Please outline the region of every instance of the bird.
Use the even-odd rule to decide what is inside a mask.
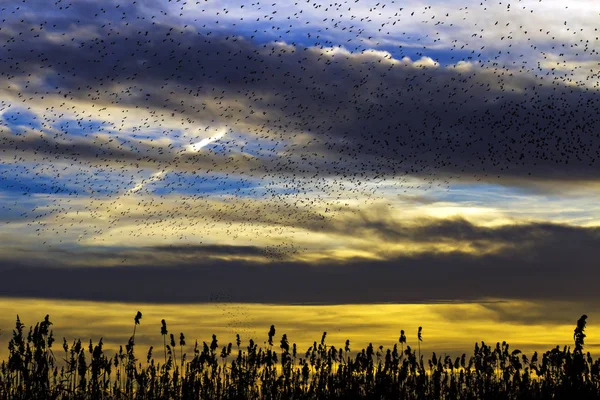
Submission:
[[[481,184],[525,187],[551,181],[587,181],[595,179],[600,154],[598,138],[598,34],[594,19],[568,7],[552,14],[547,4],[433,3],[382,1],[293,2],[283,3],[234,1],[157,2],[148,7],[143,2],[119,0],[107,3],[28,0],[3,5],[0,35],[0,186],[7,199],[0,207],[4,232],[17,225],[49,250],[123,245],[125,238],[143,249],[155,251],[160,262],[193,265],[199,258],[275,263],[310,259],[329,260],[343,251],[315,237],[328,234],[354,241],[357,231],[388,239],[401,231],[373,221],[370,214],[393,195],[404,199],[397,212],[412,201],[462,185]],[[118,256],[103,255],[106,264],[144,264],[143,251],[121,250]],[[354,250],[378,258],[370,243],[358,249],[346,244],[347,257],[356,257]],[[56,251],[57,262],[71,262]]]

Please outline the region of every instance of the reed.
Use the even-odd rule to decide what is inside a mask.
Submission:
[[[189,359],[185,351],[186,340],[182,332],[179,337],[180,354],[177,361],[174,334],[169,337],[165,320],[160,323],[163,340],[164,362],[161,366],[153,359],[153,346],[148,349],[145,364],[135,357],[135,334],[143,315],[138,311],[134,319],[133,333],[125,347],[110,357],[104,351],[102,338],[95,345],[90,340],[87,352],[79,339],[72,342],[63,339],[64,358],[57,359],[53,348],[54,338],[49,317],[26,330],[18,316],[8,347],[8,358],[0,363],[0,399],[554,399],[600,399],[600,361],[584,351],[587,316],[583,315],[576,323],[573,350],[570,346],[552,348],[540,356],[536,351],[530,358],[504,341],[491,346],[483,342],[476,343],[472,355],[463,354],[453,359],[449,355],[439,356],[435,353],[425,362],[421,353],[422,327],[416,332],[417,352],[410,348],[403,330],[400,335],[400,352],[396,343],[392,349],[370,345],[351,355],[349,339],[343,348],[327,344],[327,331],[304,354],[298,353],[296,343],[291,344],[287,334],[282,334],[279,346],[275,345],[276,328],[271,324],[263,349],[251,338],[247,347],[242,346],[240,336],[236,335],[236,353],[231,342],[220,348],[216,335],[199,347],[198,340]]]

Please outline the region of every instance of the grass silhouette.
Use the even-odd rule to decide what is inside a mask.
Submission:
[[[287,335],[283,334],[277,347],[275,326],[271,325],[264,348],[257,346],[252,338],[245,348],[236,334],[236,352],[231,342],[220,348],[216,335],[212,336],[211,344],[197,342],[190,357],[184,352],[185,336],[180,332],[180,354],[177,360],[175,336],[168,333],[166,321],[161,320],[164,360],[162,364],[153,359],[153,346],[149,348],[145,360],[139,360],[134,352],[136,328],[141,324],[142,313],[138,311],[134,319],[133,333],[126,345],[110,358],[103,350],[102,338],[95,346],[90,339],[87,350],[79,339],[69,343],[63,338],[64,357],[56,354],[49,316],[26,331],[18,316],[8,347],[8,358],[0,364],[0,399],[361,399],[600,399],[600,359],[595,360],[584,349],[586,314],[578,320],[574,332],[574,349],[556,347],[539,356],[536,352],[529,358],[505,342],[492,346],[476,342],[472,356],[463,355],[453,360],[450,356],[438,357],[435,352],[425,363],[420,351],[422,328],[417,331],[417,353],[409,347],[403,329],[399,338],[400,352],[396,343],[392,349],[374,348],[372,344],[351,356],[349,339],[342,350],[326,343],[327,332],[303,354],[299,354],[295,343],[290,346]]]

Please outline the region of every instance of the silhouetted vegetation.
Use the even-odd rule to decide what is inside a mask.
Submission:
[[[299,353],[295,344],[290,344],[286,333],[277,341],[275,326],[271,326],[264,347],[259,347],[251,338],[245,346],[237,334],[235,344],[220,345],[214,334],[210,343],[195,344],[192,355],[183,351],[186,344],[184,333],[180,333],[177,353],[174,333],[169,334],[166,321],[162,320],[160,333],[163,337],[162,364],[153,358],[153,346],[141,360],[134,353],[136,327],[141,323],[142,315],[139,311],[134,318],[133,334],[126,345],[110,358],[104,353],[102,340],[85,346],[79,339],[70,343],[63,338],[62,351],[57,349],[48,316],[26,332],[18,317],[8,347],[8,360],[2,362],[0,370],[0,398],[5,399],[236,399],[557,399],[600,399],[600,361],[584,351],[586,316],[579,318],[574,333],[574,349],[557,347],[540,355],[536,352],[529,358],[505,342],[490,346],[483,342],[475,344],[473,355],[456,357],[432,355],[427,361],[419,354],[423,331],[420,326],[417,333],[418,350],[414,351],[407,343],[405,334],[402,330],[398,344],[389,349],[370,346],[357,352],[351,352],[349,340],[340,348],[327,344],[327,332],[304,353]]]

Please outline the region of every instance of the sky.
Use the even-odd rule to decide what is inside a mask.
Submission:
[[[381,303],[420,304],[443,302],[466,303],[504,300],[539,304],[534,314],[524,312],[521,321],[555,322],[556,302],[576,303],[576,311],[597,306],[600,246],[600,149],[597,0],[561,1],[285,1],[59,1],[0,1],[0,298],[13,298],[151,304],[209,303],[213,293],[224,293],[231,303],[343,305]]]

